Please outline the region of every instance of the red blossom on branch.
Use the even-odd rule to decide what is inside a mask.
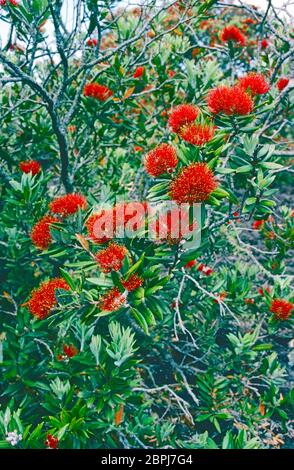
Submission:
[[[145,70],[145,67],[144,66],[140,66],[138,67],[137,67],[133,75],[133,78],[140,78],[142,77]]]
[[[117,271],[121,269],[123,261],[127,253],[127,249],[123,246],[116,243],[110,243],[107,248],[102,250],[96,254],[95,258],[101,269],[104,273],[108,273],[112,271]]]
[[[149,175],[156,177],[162,174],[172,172],[177,165],[178,161],[176,151],[173,146],[165,143],[163,143],[155,148],[146,155],[144,161],[144,165],[146,170]]]
[[[168,120],[168,124],[172,131],[172,132],[179,133],[182,127],[186,125],[195,121],[199,113],[199,109],[195,105],[191,104],[183,104],[178,106],[170,111]]]
[[[276,86],[279,91],[281,91],[288,85],[290,80],[288,79],[290,78],[282,77],[277,81]]]
[[[103,295],[101,297],[99,301],[99,306],[102,311],[108,311],[110,312],[118,310],[124,304],[126,299],[125,297],[116,286],[108,291]]]
[[[46,215],[40,219],[33,227],[30,236],[33,243],[36,247],[43,250],[48,248],[48,247],[52,241],[52,237],[50,231],[50,226],[55,223],[59,223],[59,219],[50,215]]]
[[[77,355],[79,351],[78,350],[73,344],[68,345],[64,344],[63,347],[63,351],[66,356],[70,358],[71,358]]]
[[[196,124],[192,123],[185,126],[183,126],[180,132],[180,135],[183,140],[193,145],[201,146],[208,142],[213,138],[215,131],[215,126],[206,124]]]
[[[85,85],[83,93],[85,97],[91,97],[100,101],[105,101],[113,95],[113,92],[106,86],[101,85],[97,83],[89,83]]]
[[[253,72],[251,72],[246,75],[242,77],[238,80],[239,85],[246,91],[251,93],[254,97],[254,95],[259,95],[267,93],[270,88],[270,86],[267,82],[265,77],[261,74]]]
[[[132,274],[127,280],[122,280],[121,282],[123,286],[126,290],[130,292],[142,286],[144,281],[143,278],[136,274]]]
[[[19,163],[19,167],[22,172],[25,173],[29,173],[31,172],[33,176],[39,173],[41,170],[42,169],[40,163],[34,160],[30,160],[26,161],[23,161]]]
[[[271,302],[270,306],[270,310],[274,315],[276,319],[281,320],[285,320],[289,319],[292,313],[294,306],[292,303],[283,299],[273,299]]]
[[[179,204],[184,203],[193,203],[204,202],[217,187],[217,183],[212,172],[205,163],[192,163],[192,164],[182,169],[172,182],[170,186],[170,190],[169,194],[171,199],[175,201]]]
[[[54,435],[48,434],[47,434],[46,438],[45,445],[51,449],[57,449],[59,441],[58,438],[53,436]]]
[[[50,211],[63,217],[69,216],[75,213],[80,209],[85,210],[87,207],[87,203],[86,199],[83,195],[75,193],[67,194],[63,196],[57,198],[52,201],[49,205]]]
[[[213,114],[217,114],[222,113],[228,115],[246,115],[252,112],[253,108],[253,101],[251,97],[246,93],[244,89],[237,85],[229,87],[223,85],[214,89],[213,89],[208,93],[207,102],[209,109]]]
[[[222,41],[225,42],[231,41],[236,42],[243,46],[245,45],[245,37],[242,33],[239,28],[233,25],[229,25],[222,30],[220,36]]]
[[[50,313],[53,308],[57,305],[57,301],[55,291],[57,289],[69,290],[69,287],[65,280],[61,278],[56,278],[48,281],[44,282],[36,289],[34,289],[29,300],[26,305],[27,305],[30,312],[33,316],[41,320],[46,318]]]

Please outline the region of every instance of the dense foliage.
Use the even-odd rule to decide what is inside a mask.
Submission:
[[[4,26],[0,55],[1,261],[1,308],[0,353],[1,370],[0,446],[22,448],[265,448],[290,447],[293,398],[289,369],[293,362],[291,268],[293,241],[293,212],[290,205],[291,171],[291,60],[293,56],[290,25],[271,6],[264,12],[246,4],[213,1],[145,1],[141,7],[128,7],[125,2],[86,0],[68,2],[64,0],[8,0],[0,2],[0,25]],[[143,203],[143,216],[149,204],[170,200],[198,207],[197,218],[188,208],[187,220],[198,232],[199,246],[188,247],[183,234],[173,238],[168,218],[166,235],[160,236],[158,220],[154,224],[157,239],[146,238],[146,227],[141,217],[138,237],[120,238],[116,233],[98,237],[94,227],[102,217],[115,222],[115,228],[124,227],[136,212],[136,202]]]

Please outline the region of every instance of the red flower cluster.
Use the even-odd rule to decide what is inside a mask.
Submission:
[[[103,311],[108,311],[110,312],[118,310],[125,302],[126,298],[125,297],[116,286],[108,291],[102,296],[101,297],[99,303],[100,309]]]
[[[142,286],[144,281],[143,280],[139,275],[135,274],[133,274],[126,280],[122,280],[121,282],[123,286],[126,290],[130,292]]]
[[[182,127],[191,123],[195,121],[199,113],[199,109],[195,105],[191,104],[182,104],[173,109],[169,114],[168,123],[172,131],[172,132],[179,133]]]
[[[205,265],[201,263],[197,268],[198,271],[203,273],[207,276],[211,275],[213,273],[213,269],[208,266]]]
[[[106,86],[101,85],[97,83],[89,83],[85,85],[83,94],[87,97],[91,97],[100,101],[105,101],[113,95],[113,92]]]
[[[270,306],[270,310],[274,315],[276,319],[281,320],[287,320],[291,316],[293,308],[294,308],[294,304],[283,299],[273,299]]]
[[[191,123],[181,128],[180,135],[183,140],[193,145],[202,146],[213,138],[215,132],[215,128],[213,125],[203,124],[195,124]]]
[[[155,148],[146,155],[144,161],[144,165],[146,170],[149,175],[156,177],[164,173],[168,172],[168,173],[172,172],[177,165],[178,161],[176,151],[173,146],[165,143],[163,143]]]
[[[9,0],[10,5],[16,7],[18,6],[18,2],[15,0]],[[7,0],[0,0],[0,6],[7,6]]]
[[[39,319],[45,319],[49,315],[51,311],[57,304],[55,292],[56,289],[60,289],[69,290],[69,287],[65,280],[61,278],[57,278],[42,283],[38,288],[33,290],[31,297],[27,304],[31,314],[35,317]]]
[[[282,91],[288,84],[290,80],[289,79],[285,77],[281,77],[277,82],[276,86],[279,91]]]
[[[262,228],[263,228],[264,224],[264,220],[262,219],[260,220],[256,220],[252,223],[252,227],[254,230],[258,230]]]
[[[93,39],[89,38],[87,41],[87,45],[90,47],[94,47],[97,46],[98,41],[96,40],[98,39],[92,38]]]
[[[97,253],[95,258],[101,269],[104,273],[108,273],[112,271],[112,270],[117,271],[121,269],[123,261],[127,253],[127,249],[123,246],[119,245],[116,243],[110,243],[107,248],[104,249]]]
[[[50,211],[63,217],[66,217],[75,213],[80,209],[86,209],[87,205],[86,199],[83,195],[74,193],[72,194],[67,194],[63,196],[57,198],[52,201],[49,205]]]
[[[104,243],[114,237],[117,229],[122,226],[126,227],[127,223],[135,217],[136,221],[133,225],[133,230],[136,230],[143,226],[144,222],[145,213],[138,212],[139,208],[136,202],[131,202],[129,203],[119,203],[113,208],[101,211],[90,216],[86,224],[89,236],[90,239],[96,243]],[[147,210],[147,204],[139,203],[139,207],[145,211]]]
[[[133,75],[134,78],[140,78],[142,77],[145,70],[145,67],[144,66],[140,66],[138,67],[137,67]]]
[[[56,438],[52,435],[51,434],[47,434],[46,438],[45,445],[51,449],[57,449],[59,441],[57,437]]]
[[[253,72],[251,72],[246,75],[238,80],[239,85],[246,91],[251,93],[254,97],[254,95],[259,95],[267,93],[270,88],[270,86],[267,82],[264,76],[261,74]]]
[[[245,45],[245,37],[242,33],[239,28],[233,25],[229,25],[222,30],[221,35],[221,40],[224,42],[233,41],[238,43],[243,46]]]
[[[178,203],[193,203],[202,202],[208,199],[209,195],[216,189],[217,185],[216,181],[212,172],[205,163],[193,163],[182,169],[171,183],[169,192],[170,198]]]
[[[41,171],[41,166],[38,161],[32,160],[27,160],[29,161],[24,161],[20,162],[19,166],[20,170],[24,173],[29,173],[31,172],[33,176],[37,174]]]
[[[267,286],[265,287],[258,288],[258,293],[262,296],[266,295],[265,294],[266,291],[269,295],[270,293],[270,288]]]
[[[49,215],[46,215],[40,219],[33,227],[30,236],[33,243],[37,248],[42,249],[47,249],[52,241],[52,237],[50,231],[50,225],[60,221],[57,218]]]
[[[262,39],[261,44],[261,49],[264,49],[262,50],[266,49],[269,45],[268,41],[266,40],[268,39]]]
[[[210,111],[215,114],[223,113],[227,115],[246,115],[253,111],[253,101],[251,97],[246,93],[244,89],[237,85],[231,87],[223,86],[223,85],[210,91],[207,98],[207,103]]]
[[[77,355],[78,353],[78,349],[73,345],[68,345],[64,344],[63,347],[63,351],[66,356],[70,358],[71,358]]]
[[[185,268],[189,268],[190,269],[196,265],[197,263],[197,261],[196,260],[192,260],[188,262],[184,265]]]
[[[149,233],[157,239],[157,241],[167,242],[171,244],[176,244],[180,242],[184,237],[188,237],[191,233],[197,226],[196,220],[194,223],[190,223],[189,216],[189,210],[184,210],[176,207],[172,209],[158,214],[154,221],[149,224]]]

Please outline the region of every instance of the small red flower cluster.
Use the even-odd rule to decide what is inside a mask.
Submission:
[[[135,217],[136,221],[132,229],[137,230],[143,226],[145,213],[143,214],[139,213],[135,201],[130,203],[119,203],[114,208],[102,210],[98,213],[92,214],[87,221],[86,224],[89,237],[94,243],[103,243],[114,238],[117,229],[121,226],[126,227],[129,221]],[[147,209],[147,203],[144,206],[145,212]],[[142,204],[140,202],[140,208],[142,208]],[[101,232],[101,236],[97,235]]]
[[[165,143],[164,143],[156,147],[145,156],[144,161],[144,165],[147,173],[152,176],[156,177],[161,175],[165,173],[171,173],[178,164],[178,160],[177,156],[176,151],[173,146]]]
[[[94,82],[95,83],[89,83],[85,85],[83,94],[87,97],[91,97],[100,101],[105,101],[113,95],[113,92],[106,86],[104,86]]]
[[[89,38],[87,41],[87,46],[92,47],[98,46],[97,45],[98,41],[96,40],[98,39],[92,38],[93,39]]]
[[[242,33],[239,28],[233,25],[229,25],[222,30],[221,35],[221,39],[224,43],[225,42],[231,41],[236,42],[243,46],[245,45],[245,37]]]
[[[186,268],[190,269],[196,265],[197,263],[197,261],[196,260],[192,260],[188,262],[183,266]]]
[[[55,292],[56,289],[70,290],[68,285],[64,279],[60,278],[56,278],[42,283],[38,288],[33,290],[31,297],[27,303],[29,309],[31,314],[35,317],[39,319],[45,319],[49,315],[51,311],[57,304]]]
[[[268,40],[264,38],[263,40],[262,38],[261,45],[261,49],[263,49],[263,50],[267,48],[269,45],[268,41],[266,41]]]
[[[184,237],[188,237],[191,233],[197,226],[196,220],[190,224],[189,215],[189,210],[184,210],[176,207],[166,212],[158,213],[156,219],[149,224],[149,232],[153,234],[158,242],[166,242],[166,241],[170,244],[178,244]]]
[[[210,112],[216,114],[223,113],[227,115],[246,115],[252,112],[253,108],[253,101],[251,97],[244,89],[237,85],[230,87],[222,85],[214,89],[213,89],[208,93],[207,102]]]
[[[270,86],[263,75],[255,72],[251,72],[246,75],[245,76],[240,78],[238,82],[239,82],[240,87],[244,89],[245,91],[250,92],[253,96],[267,93],[270,88]]]
[[[69,358],[71,358],[77,355],[79,351],[78,350],[73,344],[68,345],[64,344],[63,347],[63,351],[65,355]]]
[[[20,170],[24,173],[29,173],[31,172],[33,176],[37,174],[41,171],[41,167],[40,163],[34,160],[27,160],[29,161],[24,161],[20,162],[19,166]]]
[[[123,261],[127,253],[127,249],[123,246],[116,243],[110,243],[107,248],[102,250],[96,254],[95,258],[101,269],[104,273],[108,273],[112,271],[112,270],[117,271],[121,269]]]
[[[58,438],[53,436],[54,435],[48,434],[47,434],[46,438],[45,445],[51,449],[57,449],[59,441]]]
[[[122,280],[121,282],[124,288],[129,292],[133,291],[133,290],[137,289],[142,286],[144,281],[143,278],[136,274],[132,274],[127,280]]]
[[[49,208],[52,213],[60,215],[62,217],[66,217],[75,213],[80,209],[85,210],[87,207],[87,203],[86,199],[83,195],[75,193],[67,194],[63,196],[59,197],[55,199],[49,204]]]
[[[201,263],[197,268],[198,271],[201,272],[207,276],[211,275],[213,273],[213,269],[208,266],[205,265]]]
[[[273,299],[270,306],[270,310],[274,315],[276,319],[281,320],[285,320],[289,319],[292,313],[293,307],[294,309],[294,304],[283,299]]]
[[[185,141],[193,145],[197,145],[199,146],[203,145],[212,139],[214,135],[215,127],[211,125],[206,124],[194,123],[199,114],[199,109],[195,105],[191,104],[184,104],[178,106],[171,111],[169,115],[168,123],[172,131],[176,133]]]
[[[14,0],[9,0],[10,5],[16,7],[19,5],[18,1]],[[0,0],[0,6],[7,6],[7,0]]]
[[[261,220],[255,220],[252,224],[253,231],[254,230],[258,230],[263,228],[265,222],[262,218]]]
[[[213,125],[203,124],[189,124],[191,125],[184,126],[181,131],[180,135],[183,140],[193,145],[201,146],[210,141],[213,137],[215,132],[215,128]]]
[[[290,80],[289,79],[285,77],[281,77],[277,82],[276,86],[279,91],[282,91],[288,84]]]
[[[182,104],[173,109],[169,114],[168,124],[171,129],[173,133],[180,133],[182,127],[194,122],[199,114],[199,109],[195,105],[189,104]]]
[[[55,223],[59,223],[59,219],[50,215],[46,215],[40,219],[33,227],[30,236],[33,243],[36,247],[43,250],[48,248],[48,247],[52,241],[52,237],[50,231],[50,226]]]
[[[114,287],[101,296],[100,300],[99,301],[99,306],[102,311],[106,311],[110,312],[118,310],[125,302],[126,298],[124,294],[122,294],[118,288]]]
[[[140,66],[138,67],[137,67],[133,75],[134,78],[137,79],[135,78],[140,78],[142,77],[145,70],[145,67],[144,66]]]
[[[193,163],[181,170],[171,183],[169,192],[170,198],[179,204],[184,203],[198,203],[207,200],[210,195],[217,187],[217,183],[212,172],[205,163]]]

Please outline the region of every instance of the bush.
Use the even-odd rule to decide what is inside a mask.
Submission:
[[[291,265],[293,233],[293,213],[290,206],[291,168],[291,112],[290,27],[270,5],[266,13],[246,4],[225,6],[214,1],[144,2],[144,7],[119,6],[120,2],[89,0],[74,2],[73,14],[66,15],[67,1],[27,0],[1,2],[0,23],[8,26],[8,36],[0,51],[1,111],[0,149],[1,161],[1,301],[0,358],[2,365],[0,424],[0,447],[37,448],[269,448],[290,447],[292,394],[288,368],[293,361],[291,334]],[[146,216],[154,209],[160,209],[149,221],[153,237],[147,236]],[[172,229],[182,207],[180,232]],[[188,240],[192,229],[194,243]]]

